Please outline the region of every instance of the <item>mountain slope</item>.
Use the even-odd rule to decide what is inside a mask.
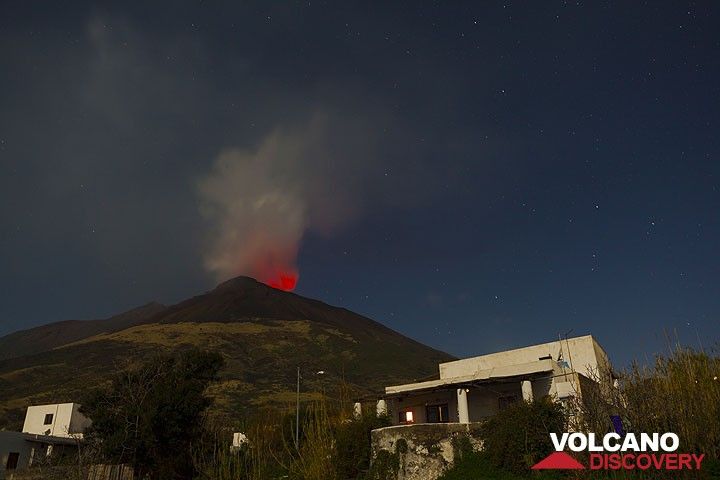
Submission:
[[[296,367],[300,366],[303,372],[303,391],[306,399],[334,389],[343,381],[358,395],[380,390],[385,385],[426,377],[437,372],[437,363],[453,358],[406,337],[366,317],[294,294],[273,289],[246,277],[239,277],[222,284],[213,290],[166,308],[149,308],[145,314],[123,324],[116,319],[102,328],[93,323],[84,329],[72,323],[68,334],[63,322],[44,327],[56,333],[53,338],[67,340],[61,345],[51,341],[30,351],[23,343],[38,337],[37,333],[19,332],[14,335],[15,351],[33,352],[0,360],[0,425],[16,425],[27,404],[42,402],[78,401],[87,386],[103,383],[113,371],[161,352],[172,352],[194,347],[219,351],[227,359],[221,382],[212,389],[218,410],[235,418],[267,404],[285,405],[294,399]],[[320,377],[312,372],[328,372]]]
[[[0,337],[0,360],[46,351],[93,335],[120,330],[141,322],[167,308],[159,303],[152,302],[142,306],[106,319],[98,320],[67,320],[16,332]]]

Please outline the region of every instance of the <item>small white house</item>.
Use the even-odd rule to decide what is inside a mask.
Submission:
[[[571,338],[439,364],[439,379],[386,387],[384,399],[394,424],[477,422],[495,414],[507,405],[520,400],[530,400],[548,395],[561,402],[581,395],[582,386],[598,382],[613,382],[614,376],[607,354],[591,335]]]
[[[28,407],[22,432],[26,433],[64,437],[81,438],[83,432],[90,424],[90,420],[88,419],[79,412],[79,404],[75,403],[63,403],[61,404],[55,404],[32,406]]]
[[[0,431],[0,480],[11,478],[14,471],[26,468],[42,457],[68,450],[75,451],[85,429],[92,423],[79,412],[79,405],[72,403],[28,406],[22,432],[6,431]]]

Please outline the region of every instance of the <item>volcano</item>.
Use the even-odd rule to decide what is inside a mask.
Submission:
[[[79,401],[89,385],[101,385],[114,371],[160,352],[172,353],[193,347],[220,352],[227,360],[220,382],[212,387],[216,411],[235,418],[268,405],[284,405],[294,398],[296,367],[308,372],[324,371],[329,373],[318,378],[308,375],[303,386],[303,398],[308,399],[341,383],[359,396],[373,394],[389,384],[407,383],[437,373],[437,363],[453,359],[450,355],[426,346],[368,318],[345,309],[272,287],[248,277],[237,277],[222,283],[212,290],[170,306],[151,303],[105,320],[64,321],[13,333],[0,339],[0,427],[17,427],[27,404]]]
[[[297,284],[299,275],[295,272],[286,272],[278,273],[277,277],[265,282],[268,285],[274,288],[285,291],[290,291],[294,290]]]

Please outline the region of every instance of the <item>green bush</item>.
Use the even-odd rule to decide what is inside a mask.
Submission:
[[[374,411],[364,412],[360,418],[354,418],[338,424],[335,430],[335,437],[337,452],[337,467],[340,478],[356,478],[363,472],[368,470],[371,453],[371,441],[370,434],[372,430],[390,425],[389,417],[385,416],[377,416]]]
[[[453,465],[437,480],[469,480],[473,479],[492,480],[517,480],[529,478],[538,479],[551,479],[555,480],[562,475],[557,472],[532,472],[527,470],[522,473],[514,473],[505,471],[493,465],[487,453],[483,451],[478,452],[473,450],[471,442],[467,436],[460,436],[453,441],[455,459]]]
[[[527,473],[530,467],[554,451],[549,434],[553,432],[562,432],[566,430],[565,416],[561,405],[552,401],[549,397],[529,402],[517,402],[502,410],[496,415],[489,419],[483,426],[480,433],[484,442],[484,455],[490,466],[509,472],[518,473]]]

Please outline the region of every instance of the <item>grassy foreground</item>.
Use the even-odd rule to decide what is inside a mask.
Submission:
[[[658,356],[652,365],[632,367],[623,373],[618,387],[587,390],[583,403],[572,406],[579,415],[568,416],[568,411],[547,399],[514,404],[489,420],[481,431],[484,448],[482,452],[473,451],[469,439],[457,438],[455,462],[438,480],[581,478],[669,478],[666,473],[659,475],[648,472],[533,472],[529,467],[553,451],[548,432],[565,431],[568,427],[603,434],[612,430],[610,415],[620,415],[627,430],[635,432],[676,432],[681,440],[680,451],[706,455],[701,472],[673,472],[672,478],[720,479],[720,357],[714,353],[679,348],[664,356]],[[185,455],[194,472],[192,478],[204,480],[395,480],[402,468],[402,454],[371,465],[370,430],[389,424],[387,418],[374,416],[372,407],[360,418],[353,418],[349,392],[341,385],[331,393],[320,396],[321,400],[304,403],[300,422],[299,443],[295,443],[295,415],[290,405],[287,409],[268,408],[239,425],[229,425],[220,419],[205,415],[197,435],[179,455]],[[79,458],[65,459],[67,468],[37,468],[18,478],[33,478],[74,480],[84,479],[92,464],[113,463],[114,459],[103,456],[102,451],[89,444],[82,448]],[[250,441],[240,449],[231,451],[230,446],[233,431],[244,431]],[[147,471],[147,479],[164,480],[173,478]]]

